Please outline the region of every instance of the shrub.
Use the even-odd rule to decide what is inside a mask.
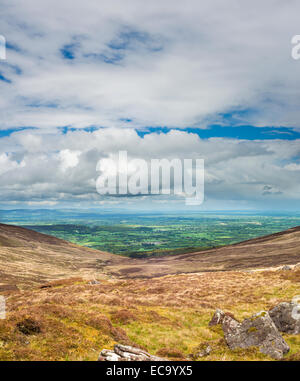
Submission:
[[[34,320],[31,318],[25,318],[25,319],[17,323],[16,325],[19,331],[24,334],[27,335],[37,334],[41,332],[41,328],[38,322]]]
[[[111,333],[113,327],[111,322],[106,316],[102,315],[97,315],[99,316],[88,316],[85,321],[85,325],[86,324],[98,330],[107,335]]]
[[[157,351],[156,355],[163,357],[167,357],[179,359],[183,359],[185,357],[183,353],[179,350],[175,348],[171,348],[165,347]]]
[[[115,311],[111,313],[113,322],[123,324],[127,324],[133,321],[137,321],[137,317],[130,311],[126,309],[122,309],[122,310]]]

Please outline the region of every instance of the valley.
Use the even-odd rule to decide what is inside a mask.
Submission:
[[[285,231],[223,247],[184,254],[145,258],[130,258],[79,246],[61,239],[17,226],[0,224],[0,294],[6,299],[6,319],[0,320],[0,360],[25,361],[46,360],[85,361],[96,360],[103,348],[111,349],[117,343],[141,348],[152,354],[172,360],[223,361],[232,360],[239,361],[248,360],[271,361],[270,357],[260,352],[257,347],[233,350],[227,347],[221,326],[210,327],[209,322],[217,308],[231,313],[240,321],[261,310],[268,310],[282,302],[291,300],[300,293],[300,226]],[[283,338],[289,347],[289,352],[284,356],[284,360],[300,360],[300,335],[282,333]],[[204,356],[198,354],[209,345],[210,353]]]
[[[174,212],[165,213],[153,212],[135,212],[124,211],[117,214],[111,211],[28,210],[6,211],[2,210],[0,216],[2,222],[20,226],[62,239],[78,245],[133,258],[148,258],[194,252],[224,246],[275,233],[300,225],[300,216],[296,215],[283,214],[275,215],[246,212],[200,213]]]

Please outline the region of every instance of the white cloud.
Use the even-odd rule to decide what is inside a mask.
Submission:
[[[291,163],[287,165],[286,164],[285,169],[286,169],[290,171],[300,171],[300,164],[292,163]]]
[[[25,161],[23,161],[19,163],[17,161],[11,160],[10,156],[6,153],[2,153],[0,156],[0,176],[10,171],[22,168],[26,167],[25,166]]]
[[[116,156],[120,150],[127,150],[129,158],[141,158],[147,160],[154,158],[195,158],[203,158],[205,162],[205,207],[218,200],[226,206],[262,206],[271,205],[278,207],[287,203],[300,201],[300,186],[297,176],[291,176],[291,170],[298,170],[299,165],[295,159],[300,156],[300,141],[270,140],[252,141],[220,138],[200,139],[198,135],[181,131],[172,131],[166,134],[151,133],[142,138],[132,129],[103,129],[92,132],[76,131],[58,135],[39,131],[23,131],[14,133],[9,137],[0,139],[0,198],[4,201],[43,202],[43,201],[59,203],[65,202],[86,203],[95,203],[112,201],[117,202],[109,197],[100,196],[96,190],[96,180],[99,175],[96,168],[98,160]],[[28,134],[33,135],[40,141],[40,150],[32,152],[32,148],[24,137]],[[150,196],[153,202],[173,202],[170,197]],[[130,197],[120,202],[140,202],[138,197],[132,201]],[[12,150],[7,153],[8,146]]]
[[[33,202],[35,201],[30,202],[30,201],[26,204],[29,206],[53,206],[57,205],[57,202],[51,201],[39,201]]]
[[[6,202],[65,202],[116,203],[116,200],[103,199],[96,193],[96,165],[99,159],[114,155],[120,150],[127,150],[130,157],[145,158],[204,158],[206,169],[206,203],[217,200],[231,208],[236,204],[244,206],[272,203],[277,206],[285,203],[299,201],[300,188],[297,176],[290,175],[299,169],[299,141],[276,140],[264,141],[247,141],[219,138],[201,139],[195,134],[174,130],[166,134],[151,133],[141,138],[132,127],[141,129],[150,126],[206,127],[212,122],[264,126],[290,126],[299,130],[300,63],[291,58],[291,37],[299,32],[300,3],[295,0],[287,2],[273,0],[263,3],[257,0],[241,4],[238,0],[201,2],[190,0],[187,5],[178,0],[153,1],[126,0],[82,2],[78,0],[29,0],[22,2],[15,0],[3,0],[1,4],[0,31],[8,42],[7,60],[0,63],[0,73],[6,80],[0,80],[0,96],[1,129],[13,129],[24,126],[35,127],[35,130],[21,131],[0,139],[0,199]],[[91,126],[110,127],[92,132],[74,131],[64,135],[56,127],[82,128]],[[76,59],[63,59],[62,51]],[[176,201],[157,198],[157,202]]]
[[[25,125],[48,129],[60,126],[86,127],[90,125],[111,126],[131,125],[135,127],[152,126],[204,126],[213,121],[223,122],[222,114],[235,112],[235,123],[246,123],[261,126],[266,125],[299,127],[298,101],[300,94],[300,63],[291,58],[291,37],[299,31],[299,20],[300,4],[295,0],[287,2],[273,0],[263,3],[257,0],[241,4],[236,0],[202,2],[191,0],[187,7],[179,0],[152,1],[145,3],[138,0],[92,1],[87,2],[63,0],[25,1],[10,0],[1,2],[1,32],[10,44],[20,47],[14,50],[8,48],[6,64],[1,63],[1,71],[12,83],[1,82],[3,94],[0,101],[0,110],[2,117],[1,129]],[[64,46],[75,56],[74,60],[63,59],[61,52]],[[124,117],[132,122],[123,122]]]
[[[78,165],[79,161],[79,157],[81,153],[80,151],[72,151],[68,149],[67,149],[60,151],[59,155],[60,165],[61,168],[64,173],[67,169],[76,167]]]

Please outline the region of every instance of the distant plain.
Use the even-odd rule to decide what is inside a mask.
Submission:
[[[300,225],[300,215],[259,213],[255,212],[171,212],[167,213],[157,212],[130,212],[126,211],[119,213],[112,211],[67,210],[23,210],[7,211],[1,210],[0,215],[0,222],[22,226],[46,234],[54,236],[79,245],[116,254],[137,258],[188,253],[232,244],[278,232]]]

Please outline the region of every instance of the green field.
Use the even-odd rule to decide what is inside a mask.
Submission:
[[[141,257],[157,255],[166,255],[221,246],[281,231],[300,224],[300,216],[280,215],[258,215],[238,213],[232,214],[219,214],[213,213],[159,214],[115,213],[60,211],[16,211],[12,212],[0,211],[1,222],[17,224],[40,232],[58,237],[77,244],[113,253],[134,257]]]

